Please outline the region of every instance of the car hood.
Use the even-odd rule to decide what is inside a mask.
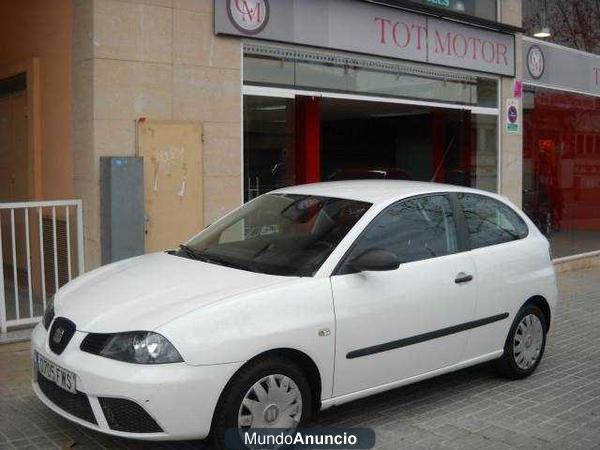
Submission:
[[[79,331],[102,333],[143,330],[153,330],[174,319],[193,310],[211,305],[224,299],[290,281],[295,278],[260,274],[202,262],[163,253],[155,253],[134,258],[105,266],[83,275],[61,288],[55,297],[55,312],[57,317],[61,316],[72,320]]]

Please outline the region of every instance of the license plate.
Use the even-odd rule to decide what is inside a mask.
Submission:
[[[72,393],[77,393],[76,386],[76,375],[73,373],[49,361],[40,354],[36,352],[34,361],[38,372],[43,376],[65,390]]]

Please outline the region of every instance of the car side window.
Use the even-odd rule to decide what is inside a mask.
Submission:
[[[464,193],[458,195],[460,201],[463,209],[471,242],[471,248],[475,249],[487,246],[495,245],[521,239],[527,236],[528,232],[528,227],[521,217],[508,206],[494,199],[476,194],[468,194]]]
[[[390,251],[396,254],[401,263],[405,263],[443,256],[457,252],[457,235],[452,206],[448,198],[444,195],[433,195],[404,200],[389,207],[377,216],[358,240],[345,261],[348,262],[370,249],[381,249]],[[352,269],[345,264],[340,273],[353,273]]]

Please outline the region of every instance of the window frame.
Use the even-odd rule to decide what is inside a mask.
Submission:
[[[409,196],[393,202],[388,205],[373,217],[351,244],[340,259],[332,272],[331,276],[346,275],[350,275],[341,271],[352,253],[360,241],[372,228],[377,220],[382,216],[388,212],[390,208],[393,208],[404,202],[427,197],[444,196],[449,202],[454,220],[454,225],[457,241],[457,248],[455,252],[444,255],[436,256],[416,261],[410,261],[405,263],[401,263],[400,268],[404,265],[458,254],[470,251],[470,242],[468,230],[465,217],[457,195],[453,192],[447,191],[442,191],[438,192],[434,192]]]
[[[455,199],[456,205],[460,212],[461,222],[461,226],[464,238],[470,251],[473,251],[486,248],[509,244],[523,240],[530,236],[531,232],[529,224],[522,216],[519,212],[509,205],[491,196],[474,192],[457,191],[450,194]],[[520,221],[525,225],[526,233],[523,237],[509,241],[486,245],[479,247],[473,247],[469,230],[468,223],[461,200],[459,198],[460,195],[470,195],[484,198],[496,204],[503,206],[513,212]]]

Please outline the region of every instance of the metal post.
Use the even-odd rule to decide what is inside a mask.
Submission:
[[[16,237],[15,226],[14,207],[10,211],[11,215],[12,247],[12,257],[13,271],[13,275],[15,302],[16,320],[20,320],[20,306],[19,302],[18,281],[17,265],[16,252]]]
[[[38,207],[38,212],[39,237],[40,255],[41,279],[42,288],[42,292],[43,306],[45,312],[46,306],[47,298],[45,282],[45,264],[43,232],[43,222],[42,207]]]
[[[85,271],[84,256],[83,221],[83,205],[81,200],[77,200],[77,220],[78,258],[78,276],[82,275]]]
[[[56,207],[52,207],[53,231],[53,248],[54,266],[55,284],[54,289],[54,293],[58,292],[59,286],[58,265],[57,238],[56,215]]]
[[[29,304],[30,318],[34,318],[33,303],[32,281],[31,272],[31,258],[29,228],[29,208],[24,208],[25,222],[26,246],[27,270],[28,282]]]
[[[4,265],[2,243],[1,215],[1,210],[0,212],[0,332],[4,334],[7,332],[5,295],[4,284]]]
[[[72,277],[71,256],[70,230],[70,217],[69,206],[66,206],[65,209],[66,232],[67,256],[68,281],[71,281]]]

